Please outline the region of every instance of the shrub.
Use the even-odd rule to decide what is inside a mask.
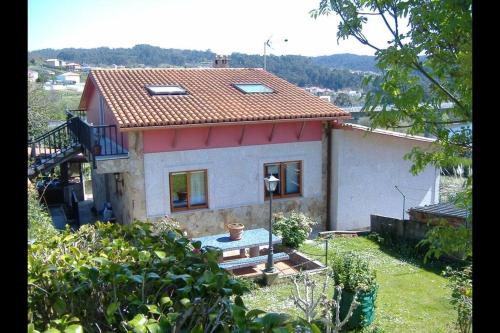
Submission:
[[[336,289],[335,294],[337,297],[342,293],[341,303],[336,314],[345,317],[354,301],[359,304],[346,324],[346,328],[350,329],[354,329],[370,325],[373,322],[375,314],[375,305],[377,294],[378,286],[376,282],[376,272],[370,268],[367,260],[352,252],[348,252],[336,257],[333,262],[334,277],[335,285],[344,289]]]
[[[216,250],[198,251],[201,243],[188,241],[167,220],[156,223],[137,222],[124,226],[108,223],[82,226],[77,232],[65,231],[29,245],[28,256],[28,330],[32,332],[48,330],[52,332],[163,332],[215,332],[230,331],[253,332],[270,332],[279,327],[281,332],[292,332],[297,325],[288,315],[246,309],[240,296],[246,288],[218,266]]]
[[[366,292],[372,290],[377,287],[376,278],[376,272],[370,267],[368,262],[359,255],[352,252],[348,252],[340,255],[334,258],[332,265],[335,283],[336,285],[341,284],[346,291],[355,292],[357,288]]]
[[[461,333],[467,333],[472,332],[472,266],[468,266],[461,270],[454,270],[450,267],[447,267],[443,275],[449,277],[449,286],[452,291],[451,302],[457,311],[457,321],[456,325]]]
[[[107,330],[115,330],[140,315],[161,317],[160,313],[164,313],[162,326],[174,325],[182,310],[189,308],[200,316],[196,323],[208,320],[208,314],[199,313],[217,305],[220,300],[232,295],[240,295],[243,291],[241,285],[218,267],[211,251],[199,255],[193,252],[194,247],[188,240],[163,223],[153,224],[137,222],[129,226],[99,223],[94,226],[88,225],[82,226],[77,233],[66,231],[42,242],[37,242],[29,247],[28,258],[29,286],[28,302],[35,327],[45,328],[64,315],[79,318],[86,331]],[[129,323],[124,325],[130,329],[135,325]]]
[[[49,215],[44,206],[40,205],[38,198],[38,194],[33,184],[28,183],[28,239],[31,241],[36,241],[45,239],[55,235],[59,232],[54,228],[51,217]]]
[[[275,215],[275,221],[273,226],[273,230],[282,237],[283,244],[293,248],[297,248],[307,239],[310,234],[312,230],[312,225],[317,223],[302,213],[293,211],[288,214],[279,213]]]

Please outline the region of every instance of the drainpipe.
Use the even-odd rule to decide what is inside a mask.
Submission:
[[[326,121],[327,149],[327,163],[326,182],[327,182],[326,186],[327,191],[326,196],[326,230],[332,230],[333,226],[331,224],[330,214],[331,210],[331,169],[332,147],[332,125],[330,121]]]

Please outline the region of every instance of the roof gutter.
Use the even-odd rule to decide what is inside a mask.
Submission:
[[[221,126],[247,125],[260,124],[267,124],[297,122],[325,121],[334,121],[351,119],[351,115],[347,116],[326,117],[316,118],[304,118],[282,119],[265,120],[245,121],[207,123],[184,124],[174,125],[148,126],[140,127],[122,127],[119,125],[121,131],[125,132],[154,130],[165,129],[188,128],[202,127]]]

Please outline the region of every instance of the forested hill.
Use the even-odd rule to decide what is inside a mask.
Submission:
[[[364,71],[379,72],[375,65],[375,57],[373,56],[360,55],[350,54],[333,54],[335,55],[313,57],[313,60],[316,64],[332,68],[342,69],[346,69],[360,71]]]
[[[27,60],[32,61],[53,58],[95,66],[122,65],[129,67],[143,66],[156,67],[190,67],[212,63],[216,54],[209,50],[203,51],[172,49],[165,49],[148,45],[137,45],[131,48],[112,48],[105,47],[86,49],[76,48],[54,49],[45,49],[29,52]],[[296,56],[292,55],[282,56],[267,56],[267,70],[299,86],[316,86],[333,89],[360,89],[364,75],[350,72],[351,71],[377,71],[373,65],[374,57],[344,54],[338,55],[315,57]],[[230,67],[263,67],[263,57],[259,55],[250,55],[233,52],[230,56]]]

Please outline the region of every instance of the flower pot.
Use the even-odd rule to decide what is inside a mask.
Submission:
[[[101,146],[99,144],[95,144],[93,148],[94,150],[94,155],[98,156],[101,155]]]
[[[242,238],[243,231],[244,227],[244,225],[240,223],[230,223],[232,224],[228,224],[227,227],[229,229],[230,237],[231,240],[238,240]]]
[[[346,325],[346,329],[352,330],[368,326],[373,322],[375,315],[375,303],[377,295],[378,287],[376,287],[366,292],[359,292],[357,300],[360,303],[353,313],[352,317],[348,321]],[[343,320],[347,314],[353,298],[354,298],[354,292],[346,290],[342,290],[340,309],[340,319]],[[334,296],[336,300],[336,291]],[[335,317],[335,313],[333,313],[334,319]]]

